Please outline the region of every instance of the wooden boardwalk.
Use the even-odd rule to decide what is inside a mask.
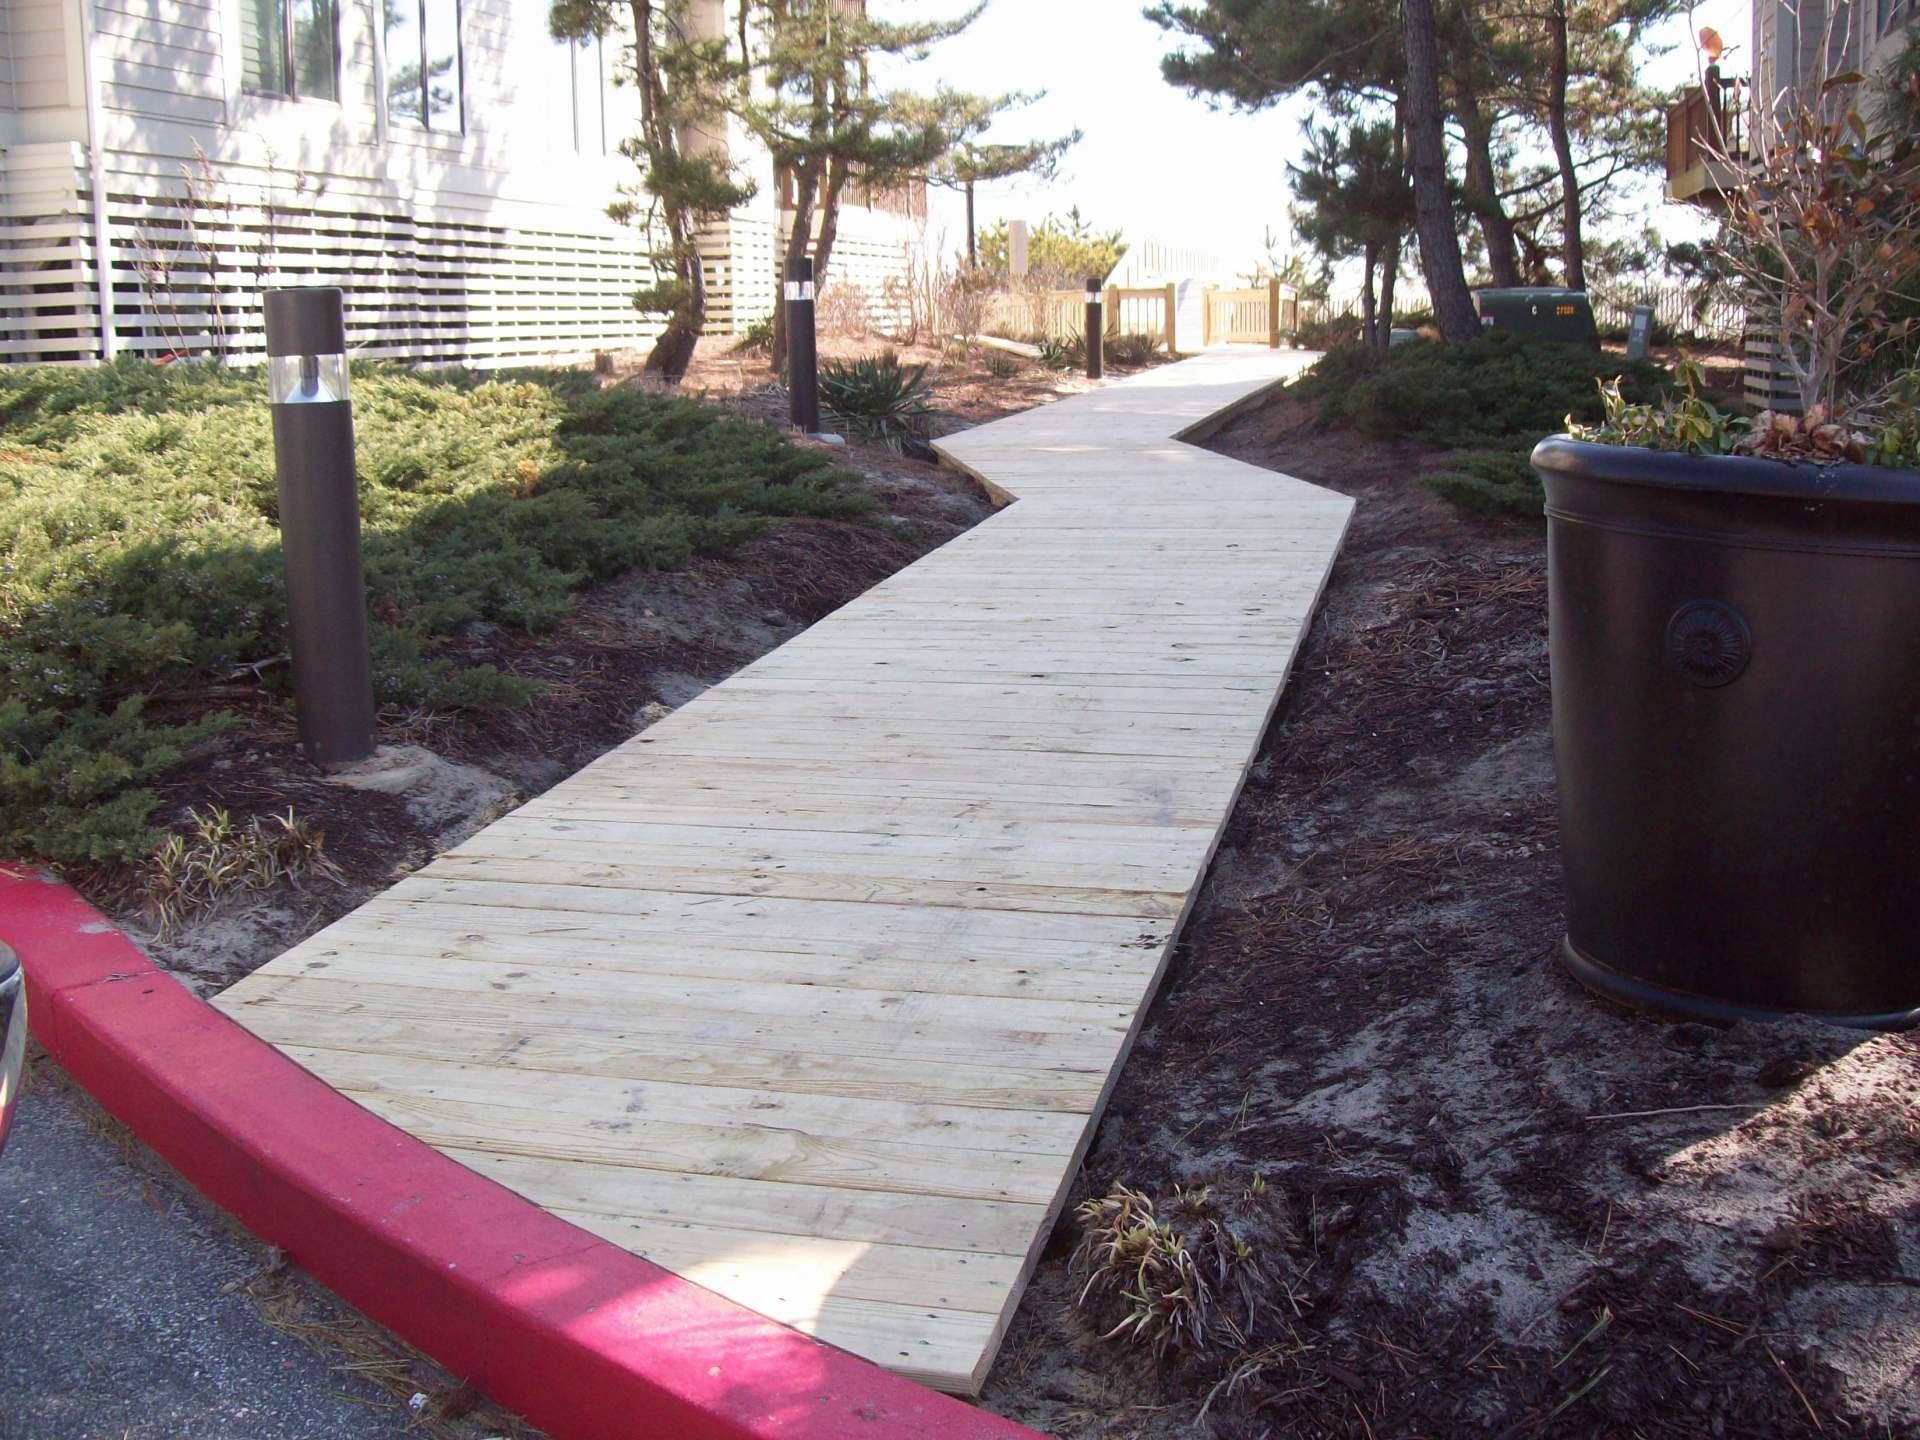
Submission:
[[[746,1305],[943,1390],[976,1393],[1066,1192],[1262,734],[1344,532],[1350,500],[1171,439],[1282,379],[1302,357],[1264,349],[1212,353],[942,441],[946,456],[1018,502],[899,574],[222,994],[224,1011],[384,1118],[552,1211]]]

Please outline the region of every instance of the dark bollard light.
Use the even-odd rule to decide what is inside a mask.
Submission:
[[[297,725],[302,748],[317,766],[334,770],[373,754],[375,725],[342,296],[336,288],[299,288],[266,293],[265,324]]]
[[[809,256],[787,261],[784,295],[786,310],[788,349],[788,375],[791,423],[804,434],[816,434],[820,432],[814,293],[814,262]]]
[[[1089,277],[1086,282],[1085,328],[1086,344],[1087,374],[1090,379],[1101,379],[1103,371],[1103,304],[1102,281],[1097,277]]]

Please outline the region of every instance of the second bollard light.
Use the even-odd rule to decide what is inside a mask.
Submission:
[[[788,377],[791,423],[803,433],[814,434],[820,432],[814,293],[814,262],[809,256],[787,261],[784,295],[788,348]]]
[[[1086,339],[1087,376],[1091,379],[1101,379],[1103,371],[1103,300],[1102,281],[1097,277],[1089,277],[1086,282],[1086,301],[1084,331]]]

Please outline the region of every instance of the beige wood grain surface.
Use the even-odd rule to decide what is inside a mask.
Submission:
[[[1015,502],[223,993],[217,1006],[377,1114],[552,1211],[740,1303],[941,1389],[977,1393],[1143,1015],[1282,687],[1346,528],[1351,501],[1182,441],[1301,367],[1297,351],[1218,350],[943,440],[941,454]]]

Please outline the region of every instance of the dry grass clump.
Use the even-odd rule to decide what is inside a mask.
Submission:
[[[313,878],[340,881],[342,872],[324,852],[325,833],[289,810],[283,815],[254,818],[244,825],[236,824],[226,810],[212,806],[205,812],[188,810],[188,829],[167,834],[138,872],[136,884],[140,904],[150,923],[163,933],[184,918],[235,896],[260,893],[282,882],[298,885]]]
[[[1074,1214],[1084,1233],[1069,1263],[1074,1273],[1087,1277],[1075,1304],[1107,1328],[1101,1337],[1148,1348],[1156,1359],[1236,1356],[1266,1339],[1301,1311],[1292,1256],[1300,1238],[1265,1181],[1257,1176],[1245,1187],[1222,1193],[1209,1186],[1176,1187],[1161,1210],[1148,1195],[1120,1184],[1106,1196],[1083,1202]]]

